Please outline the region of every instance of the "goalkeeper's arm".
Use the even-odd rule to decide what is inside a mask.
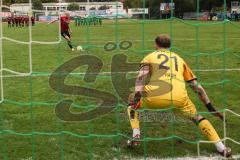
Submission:
[[[143,65],[139,71],[136,81],[135,86],[135,94],[133,102],[130,102],[133,109],[138,109],[140,106],[140,100],[143,93],[145,83],[146,79],[150,73],[150,66],[148,65],[144,65],[144,67]]]
[[[142,93],[144,89],[145,81],[148,76],[150,72],[150,68],[149,65],[145,65],[141,67],[138,74],[135,85],[135,93],[139,92]]]
[[[209,97],[208,96],[205,90],[200,83],[196,80],[193,80],[188,82],[191,88],[197,93],[198,93],[198,96],[201,101],[206,105],[210,103]]]
[[[222,120],[223,120],[223,116],[218,112],[216,110],[211,103],[209,98],[205,90],[199,82],[198,84],[198,81],[194,79],[194,80],[188,82],[191,88],[197,93],[198,93],[198,96],[199,98],[204,104],[208,110],[208,111],[213,113],[214,115],[218,117]]]

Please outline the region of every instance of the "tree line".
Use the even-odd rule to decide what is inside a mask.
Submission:
[[[176,7],[175,8],[175,12],[178,13],[194,11],[196,11],[198,7],[200,11],[206,11],[219,10],[223,9],[224,4],[224,0],[118,0],[124,2],[124,7],[127,8],[141,8],[146,7],[144,8],[149,8],[150,12],[153,14],[158,11],[160,7],[160,3],[167,3],[174,2]],[[56,3],[59,1],[57,0],[32,0],[34,8],[35,9],[41,9],[42,7],[42,3]],[[3,4],[5,5],[9,5],[15,3],[27,3],[30,1],[28,0],[3,0]],[[106,2],[115,1],[117,0],[88,0],[91,2]],[[87,2],[87,0],[64,0],[67,2]],[[226,0],[227,6],[229,9],[231,5],[231,0]],[[199,2],[199,5],[197,5],[197,2]]]
[[[160,3],[169,3],[174,2],[176,6],[176,9],[180,9],[184,11],[195,11],[197,8],[197,4],[199,1],[199,6],[200,10],[207,10],[209,11],[215,8],[223,7],[224,3],[224,0],[125,0],[125,4],[124,2],[125,7],[131,8],[135,8],[137,7],[142,8],[145,4],[146,8],[151,8],[155,7],[159,8],[160,7]],[[230,7],[231,5],[231,1],[233,1],[234,0],[226,0],[227,7]],[[240,0],[236,0],[234,1],[239,1]]]
[[[184,12],[197,12],[197,11],[201,12],[205,11],[209,12],[224,11],[224,5],[225,7],[224,0],[143,0],[125,0],[124,7],[127,8],[148,8],[149,10],[149,17],[154,18],[154,17],[158,18],[160,14],[160,3],[169,3],[174,2],[175,4],[175,8],[174,12],[175,16],[179,17],[183,15]],[[234,0],[226,0],[226,8],[228,11],[231,7],[231,1],[233,1]],[[234,1],[239,1],[240,0],[236,0]]]

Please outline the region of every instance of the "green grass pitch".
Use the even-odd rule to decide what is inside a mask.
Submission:
[[[204,86],[213,104],[220,110],[226,108],[230,109],[237,113],[240,113],[239,89],[240,87],[239,70],[231,70],[240,68],[240,23],[235,23],[184,21],[176,20],[150,21],[124,20],[104,20],[102,26],[78,27],[71,25],[73,31],[72,38],[74,45],[89,46],[84,52],[70,51],[65,40],[58,44],[32,44],[32,62],[33,72],[32,76],[13,77],[14,74],[4,71],[3,85],[4,93],[4,102],[0,104],[0,122],[1,126],[0,143],[0,159],[17,160],[37,159],[41,160],[48,159],[54,160],[59,159],[71,160],[88,159],[125,159],[149,157],[158,158],[192,156],[197,156],[197,144],[185,142],[187,141],[196,142],[200,139],[206,140],[200,135],[196,126],[187,121],[182,122],[176,121],[167,122],[163,121],[142,123],[142,137],[149,138],[162,138],[176,135],[184,140],[170,139],[149,141],[134,149],[127,148],[126,144],[127,136],[131,136],[131,130],[127,118],[125,108],[121,107],[102,117],[86,122],[66,122],[59,120],[54,111],[56,103],[65,98],[72,99],[76,105],[72,109],[74,113],[92,110],[88,106],[94,106],[100,102],[95,99],[58,93],[51,89],[49,85],[49,75],[59,66],[70,59],[84,54],[97,56],[103,61],[104,65],[101,72],[110,72],[112,57],[117,54],[126,54],[129,62],[138,62],[148,53],[154,50],[154,38],[161,33],[172,34],[173,50],[183,57],[194,71],[199,80]],[[3,67],[9,69],[20,72],[29,72],[29,46],[3,39]],[[83,75],[69,75],[64,83],[76,86],[83,86],[109,92],[116,95],[109,75],[99,75],[94,83],[87,83],[83,81]],[[48,25],[44,23],[37,23],[32,29],[32,40],[49,42],[58,40],[58,23]],[[9,28],[3,23],[3,36],[21,41],[29,42],[29,28]],[[227,136],[240,142],[239,131],[240,118],[227,112],[226,114],[227,122],[226,126]],[[132,47],[128,50],[117,49],[110,52],[104,50],[103,46],[108,42],[120,42],[127,39],[133,43]],[[223,139],[223,123],[212,115],[204,114],[214,125],[219,134]],[[200,155],[209,156],[215,153],[215,147],[211,144],[200,144]],[[190,97],[200,111],[206,112],[205,108],[194,93],[189,90]],[[231,147],[234,155],[240,154],[240,146],[228,140],[227,145]],[[73,71],[76,73],[85,72],[87,66],[83,66]],[[95,135],[108,135],[101,138]],[[222,68],[231,69],[224,72]]]

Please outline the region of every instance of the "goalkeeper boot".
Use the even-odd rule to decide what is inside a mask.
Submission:
[[[130,147],[139,146],[140,144],[140,140],[139,142],[140,138],[140,134],[136,134],[133,138],[127,141],[127,145]]]
[[[226,158],[231,158],[232,156],[231,148],[226,148],[221,152],[219,152],[220,155]]]

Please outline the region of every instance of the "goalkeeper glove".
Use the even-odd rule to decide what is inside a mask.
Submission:
[[[141,104],[141,94],[142,93],[138,92],[136,93],[135,93],[133,101],[129,103],[131,104],[128,105],[130,105],[132,109],[136,110],[140,108]]]
[[[207,103],[209,104],[206,104],[206,106],[209,112],[210,112],[215,116],[221,119],[222,121],[224,119],[223,115],[219,112],[216,111],[216,110],[211,103]]]

